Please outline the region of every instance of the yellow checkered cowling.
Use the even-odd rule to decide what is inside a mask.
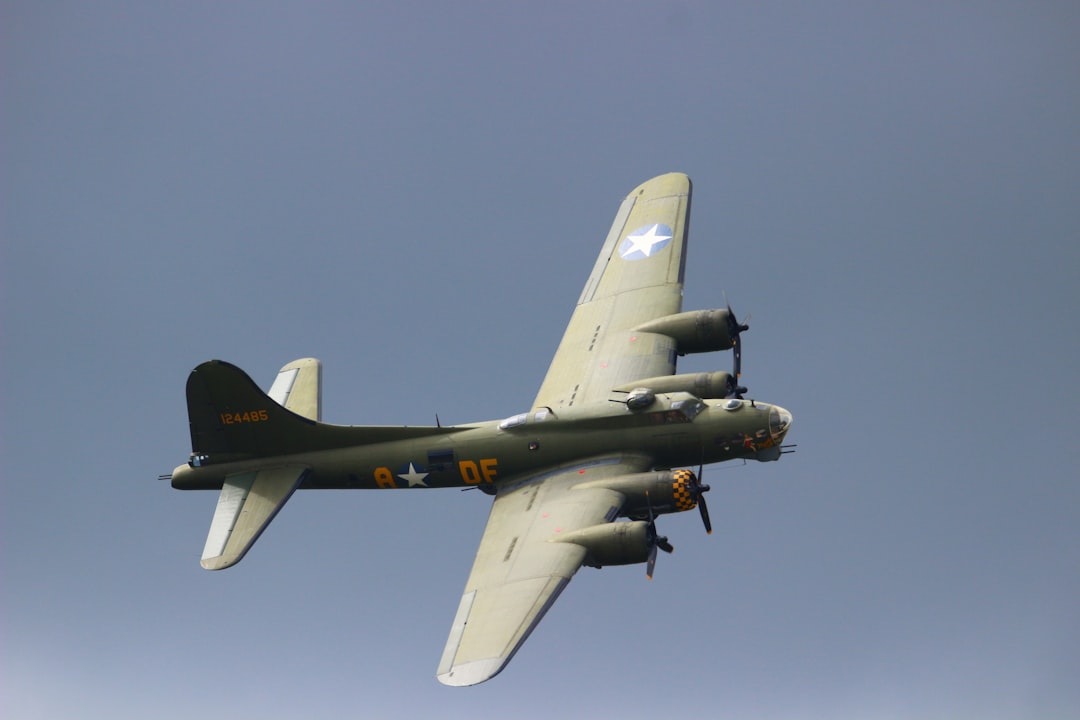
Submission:
[[[682,469],[674,472],[672,476],[673,480],[672,486],[675,505],[677,511],[685,511],[693,509],[696,505],[696,500],[691,490],[691,486],[696,483],[696,475],[690,470],[686,469]]]

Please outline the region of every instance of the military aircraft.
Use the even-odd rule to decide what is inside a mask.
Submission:
[[[490,514],[436,673],[442,684],[472,686],[501,672],[580,568],[643,563],[651,579],[658,550],[672,552],[671,543],[656,530],[656,516],[698,508],[706,531],[712,532],[700,474],[703,465],[730,460],[774,461],[781,457],[793,415],[779,406],[746,399],[739,383],[742,333],[748,326],[737,321],[730,308],[681,312],[691,189],[689,177],[675,172],[650,179],[632,191],[621,205],[531,409],[506,419],[451,426],[344,426],[321,423],[321,364],[306,358],[284,365],[266,394],[238,367],[215,359],[193,369],[186,384],[192,450],[189,460],[170,474],[173,488],[221,490],[200,563],[215,571],[237,564],[297,489],[478,488],[493,498]],[[734,349],[734,370],[675,375],[679,355]]]

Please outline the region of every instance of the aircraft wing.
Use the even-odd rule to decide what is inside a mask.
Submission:
[[[577,530],[614,520],[626,499],[620,492],[598,487],[575,489],[585,478],[589,480],[645,470],[649,460],[637,457],[619,457],[592,461],[510,482],[499,488],[438,669],[438,680],[447,685],[464,686],[480,683],[499,673],[527,638],[585,560],[586,548],[571,542],[558,542],[559,537]]]
[[[648,180],[628,195],[621,205],[534,403],[534,407],[562,408],[608,398],[611,389],[639,379],[673,374],[675,367],[675,343],[671,338],[657,334],[636,332],[632,329],[657,318],[677,313],[681,310],[686,244],[692,187],[687,175],[674,172]]]

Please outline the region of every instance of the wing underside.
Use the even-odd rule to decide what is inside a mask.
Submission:
[[[443,684],[460,686],[481,683],[500,672],[547,612],[585,560],[586,549],[571,542],[558,542],[558,538],[575,530],[614,521],[625,499],[619,492],[601,488],[574,489],[576,484],[606,476],[639,471],[647,465],[646,459],[633,457],[604,459],[557,470],[517,482],[499,492],[495,500],[438,669],[438,678]]]

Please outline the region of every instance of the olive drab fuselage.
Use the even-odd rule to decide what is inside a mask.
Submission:
[[[648,455],[657,469],[704,464],[739,458],[765,460],[778,458],[780,441],[787,425],[786,411],[765,403],[735,399],[702,401],[684,393],[656,396],[649,406],[633,411],[622,401],[603,406],[555,412],[545,408],[502,420],[442,428],[430,436],[336,448],[279,457],[282,463],[297,463],[312,468],[301,487],[305,489],[386,489],[476,487],[493,493],[503,479],[546,468],[557,469],[570,462],[581,464],[584,458],[604,458],[615,452]],[[211,454],[175,469],[171,483],[178,489],[218,489],[227,476],[265,465],[265,460],[234,461],[218,465]],[[252,422],[266,423],[264,416]]]

